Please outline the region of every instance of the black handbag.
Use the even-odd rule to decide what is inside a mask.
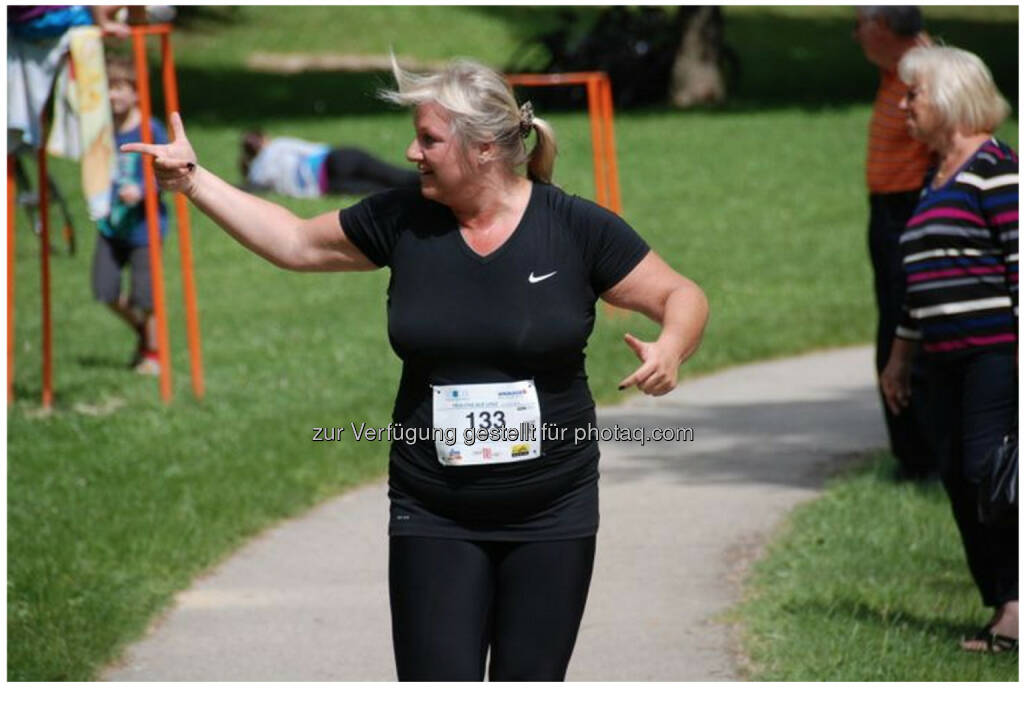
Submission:
[[[1004,438],[1000,445],[987,456],[982,469],[987,473],[979,485],[978,507],[979,519],[983,524],[997,527],[1014,526],[1018,518],[1019,471],[1018,454],[1018,429],[1016,424]]]

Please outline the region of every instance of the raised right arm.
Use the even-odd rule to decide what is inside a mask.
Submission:
[[[329,212],[310,219],[300,218],[285,208],[236,188],[197,164],[196,155],[188,141],[179,114],[173,113],[171,119],[175,140],[167,145],[127,144],[121,149],[155,156],[154,169],[160,186],[166,190],[182,192],[202,211],[245,247],[281,268],[300,271],[362,271],[378,268],[345,235],[336,212]]]

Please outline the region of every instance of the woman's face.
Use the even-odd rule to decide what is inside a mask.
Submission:
[[[900,102],[899,107],[906,113],[906,123],[910,134],[917,139],[927,143],[934,142],[934,138],[940,135],[942,130],[942,123],[938,112],[935,108],[926,85],[918,80],[908,85],[907,95]]]
[[[421,192],[426,197],[446,204],[450,197],[459,193],[472,179],[469,167],[468,155],[464,154],[457,138],[453,135],[447,113],[435,103],[428,103],[417,107],[414,117],[415,135],[406,152],[406,158],[416,165],[421,177]]]

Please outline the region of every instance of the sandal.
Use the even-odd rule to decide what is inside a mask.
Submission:
[[[961,642],[961,648],[965,651],[973,653],[1001,654],[1007,652],[1019,652],[1019,639],[999,634],[992,631],[990,627],[986,626],[980,630],[972,637],[964,637]],[[969,641],[979,641],[984,642],[984,646],[979,648],[964,647],[964,643]]]

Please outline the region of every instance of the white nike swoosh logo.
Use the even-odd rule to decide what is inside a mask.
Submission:
[[[530,284],[534,284],[542,281],[555,275],[558,271],[551,271],[553,272],[537,277],[531,272],[528,279]]]

